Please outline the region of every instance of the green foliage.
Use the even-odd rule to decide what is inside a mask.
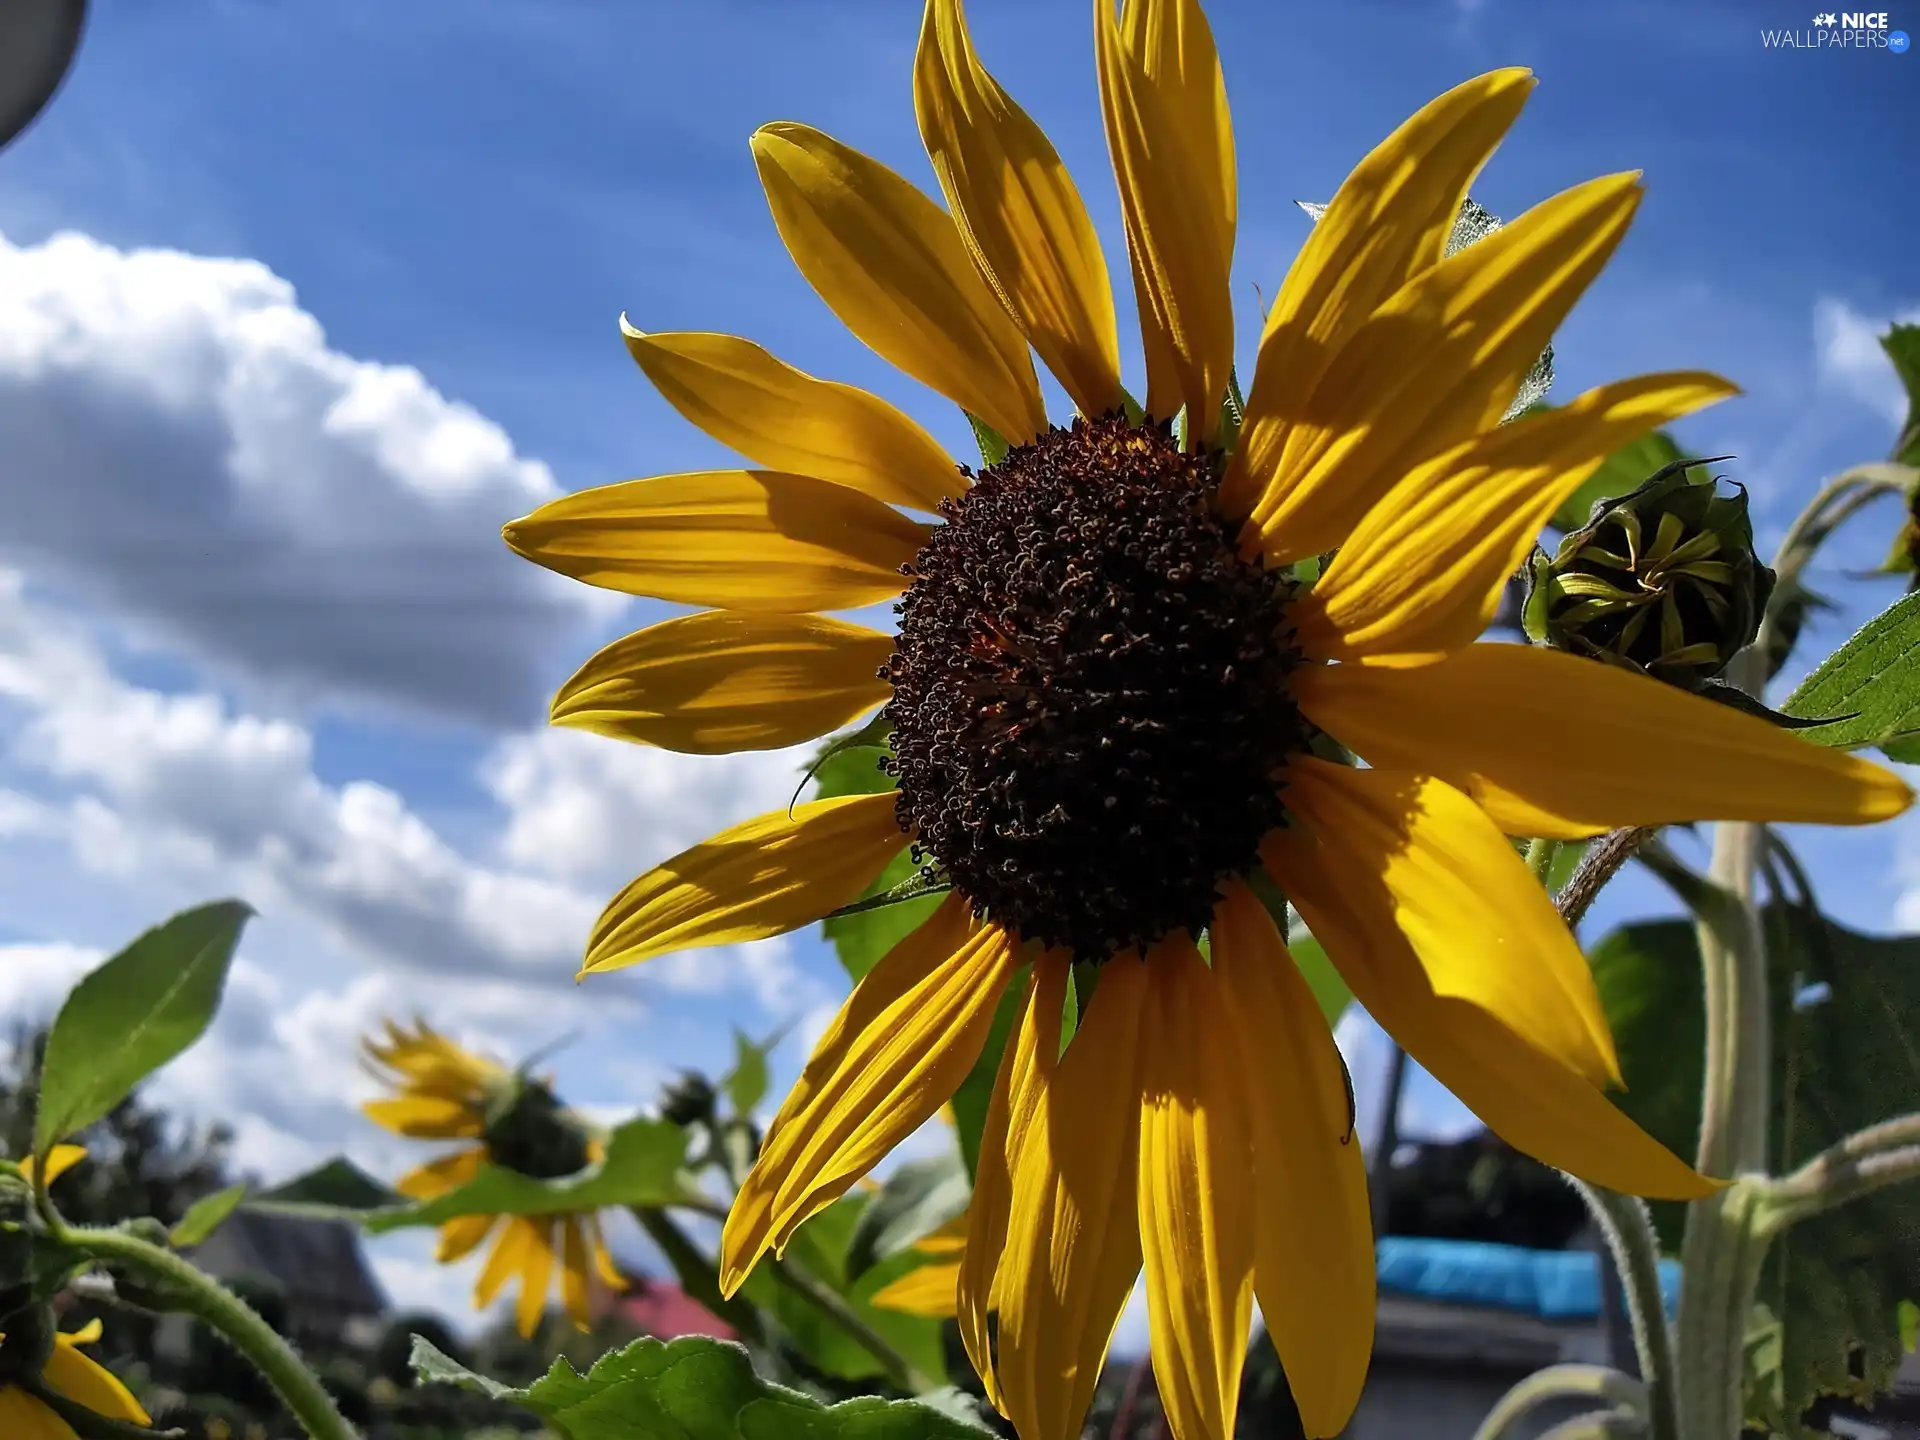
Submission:
[[[613,1130],[603,1160],[572,1175],[544,1180],[484,1162],[473,1179],[434,1199],[419,1204],[364,1212],[361,1221],[372,1234],[410,1226],[433,1225],[466,1214],[545,1214],[623,1206],[654,1206],[672,1204],[689,1193],[683,1174],[688,1141],[684,1129],[667,1121],[640,1117]]]
[[[1909,404],[1907,419],[1900,432],[1890,458],[1904,464],[1920,466],[1920,324],[1894,324],[1880,341],[1906,391]]]
[[[921,1373],[940,1381],[946,1376],[945,1353],[939,1321],[878,1308],[870,1303],[872,1296],[921,1262],[912,1251],[902,1251],[854,1276],[850,1267],[850,1251],[863,1214],[873,1197],[869,1191],[846,1195],[804,1223],[788,1245],[784,1258],[843,1296],[855,1313]],[[796,1353],[823,1375],[845,1381],[869,1380],[885,1372],[871,1352],[812,1302],[780,1281],[769,1264],[761,1263],[738,1292],[771,1315]]]
[[[739,1116],[749,1116],[765,1096],[769,1085],[768,1056],[773,1045],[778,1043],[779,1035],[757,1044],[736,1027],[734,1033],[736,1060],[733,1068],[722,1082],[734,1113]]]
[[[822,928],[851,979],[857,984],[892,947],[925,920],[940,903],[940,896],[931,895],[824,920]],[[878,767],[887,752],[883,742],[838,748],[819,764],[815,777],[819,798],[886,792],[894,788],[893,779]],[[912,879],[918,871],[904,849],[868,888],[863,898],[880,896]]]
[[[1861,934],[1807,911],[1775,904],[1764,913],[1774,1015],[1772,1151],[1775,1171],[1788,1171],[1857,1130],[1920,1107],[1920,937],[1883,938]],[[1759,1295],[1779,1323],[1778,1368],[1762,1374],[1764,1408],[1781,1417],[1798,1417],[1819,1394],[1867,1398],[1887,1392],[1903,1351],[1901,1303],[1920,1297],[1920,1185],[1883,1190],[1794,1225],[1774,1246]],[[1692,1155],[1698,1131],[1704,1027],[1699,960],[1691,923],[1676,920],[1629,926],[1608,936],[1593,952],[1595,973],[1629,1088],[1614,1099],[1628,1114],[1681,1155]],[[1677,1207],[1654,1207],[1665,1246],[1678,1245]],[[1757,1353],[1763,1367],[1771,1342]]]
[[[248,1187],[242,1182],[201,1198],[193,1203],[180,1221],[171,1228],[168,1236],[170,1244],[177,1248],[188,1248],[200,1244],[214,1233],[245,1197]]]
[[[1595,503],[1625,495],[1643,484],[1649,476],[1683,458],[1683,451],[1666,431],[1653,431],[1614,453],[1560,506],[1551,523],[1554,528],[1568,532],[1580,529],[1588,523]],[[1705,479],[1705,472],[1700,470],[1695,482]]]
[[[67,998],[50,1032],[42,1072],[34,1135],[36,1154],[106,1115],[147,1076],[177,1056],[202,1035],[217,1009],[239,934],[252,910],[240,901],[222,901],[185,911],[151,930],[82,979]]]
[[[964,1212],[971,1197],[971,1179],[968,1168],[957,1149],[932,1157],[903,1163],[894,1170],[880,1190],[863,1209],[848,1248],[846,1267],[850,1277],[859,1277],[876,1264],[913,1246],[918,1240]]]
[[[465,1369],[423,1341],[415,1342],[414,1365],[422,1380],[455,1385],[529,1408],[569,1440],[977,1440],[992,1432],[925,1403],[864,1397],[831,1406],[758,1378],[741,1346],[698,1337],[685,1337],[667,1343],[645,1338],[603,1357],[584,1375],[558,1360],[546,1376],[525,1389],[511,1389]]]
[[[1304,932],[1298,932],[1287,940],[1288,949],[1318,1003],[1330,1026],[1336,1024],[1354,999],[1351,991],[1317,939]]]
[[[983,465],[989,467],[1001,463],[1010,451],[1010,443],[992,427],[970,412],[964,412],[974,434]]]
[[[1833,723],[1807,730],[1806,737],[1826,746],[1849,749],[1878,746],[1895,759],[1912,758],[1920,741],[1920,594],[1909,594],[1869,622],[1811,673],[1781,708],[1789,715],[1805,718],[1833,718]]]

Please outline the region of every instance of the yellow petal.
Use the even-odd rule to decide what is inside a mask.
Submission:
[[[1642,191],[1632,174],[1595,179],[1536,206],[1500,230],[1420,273],[1370,316],[1333,359],[1310,395],[1289,388],[1275,398],[1270,412],[1286,430],[1283,449],[1254,508],[1253,527],[1271,564],[1327,551],[1343,543],[1364,515],[1412,468],[1497,423],[1549,338],[1624,237]]]
[[[56,1343],[70,1345],[88,1345],[97,1344],[103,1336],[104,1332],[103,1320],[96,1316],[76,1331],[56,1334]]]
[[[1226,887],[1210,928],[1212,971],[1220,986],[1235,1052],[1244,1073],[1237,1092],[1248,1097],[1254,1150],[1252,1171],[1258,1229],[1256,1284],[1266,1328],[1278,1351],[1308,1437],[1336,1436],[1345,1428],[1359,1400],[1372,1351],[1376,1302],[1376,1268],[1365,1163],[1354,1133],[1344,1065],[1320,1010],[1261,902],[1238,881]]]
[[[1686,372],[1641,377],[1588,391],[1569,404],[1483,433],[1408,473],[1366,516],[1295,613],[1299,642],[1308,653],[1328,658],[1391,656],[1399,660],[1430,659],[1472,643],[1493,619],[1507,584],[1556,510],[1609,456],[1661,426],[1737,392],[1736,387],[1708,373]]]
[[[363,1113],[376,1124],[409,1138],[426,1139],[476,1138],[485,1126],[482,1117],[472,1106],[462,1102],[432,1096],[406,1095],[401,1097],[367,1102],[362,1106]]]
[[[872,1295],[870,1303],[878,1308],[929,1318],[944,1319],[953,1317],[957,1314],[956,1290],[960,1268],[959,1259],[935,1261],[918,1267],[895,1279]]]
[[[958,1329],[990,1403],[1004,1413],[1008,1407],[1000,1390],[991,1347],[988,1316],[995,1307],[996,1279],[1007,1240],[1013,1191],[1013,1169],[1025,1150],[1026,1138],[1057,1062],[1064,1001],[1071,963],[1062,952],[1046,952],[1036,959],[1018,1024],[1003,1053],[982,1132],[956,1294]]]
[[[876,674],[893,650],[892,636],[820,615],[775,615],[721,610],[670,619],[613,642],[589,659],[560,690],[552,703],[552,723],[686,753],[713,754],[788,746],[823,735],[886,700],[891,688]]]
[[[1376,765],[1425,771],[1471,794],[1508,833],[1577,838],[1618,826],[1721,820],[1842,824],[1872,824],[1898,815],[1912,802],[1912,790],[1890,770],[1824,747],[1732,708],[1605,664],[1539,647],[1487,643],[1471,646],[1435,664],[1405,668],[1346,665],[1301,670],[1295,696],[1310,718]]]
[[[739,824],[678,855],[633,881],[609,904],[594,927],[581,973],[616,969],[671,951],[767,938],[811,923],[859,896],[907,841],[894,815],[895,794],[888,792],[807,802]]]
[[[1012,1192],[1012,1171],[1042,1095],[1042,1081],[1056,1066],[1061,1014],[1071,961],[1051,951],[1037,959],[1020,1010],[1020,1021],[1003,1052],[982,1133],[956,1293],[957,1317],[961,1337],[990,1402],[1005,1412],[991,1350],[988,1315],[995,1306],[995,1279],[1006,1241]]]
[[[1035,1076],[1042,1094],[1015,1158],[1007,1241],[995,1289],[999,1300],[999,1376],[1004,1410],[1023,1440],[1076,1440],[1116,1323],[1141,1268],[1142,1254],[1135,1198],[1139,1164],[1140,1054],[1148,987],[1145,963],[1132,953],[1105,963],[1080,1028],[1050,1076]]]
[[[58,1335],[43,1372],[43,1378],[54,1391],[97,1414],[145,1427],[152,1425],[151,1418],[123,1383],[112,1373],[76,1348],[81,1341],[74,1336]]]
[[[86,1147],[69,1144],[57,1144],[50,1147],[47,1155],[45,1184],[50,1187],[65,1173],[87,1157]],[[36,1157],[30,1154],[19,1161],[22,1172],[30,1185],[34,1183],[38,1168]]]
[[[777,613],[856,608],[896,597],[906,585],[900,568],[913,558],[931,531],[856,490],[803,476],[769,471],[734,470],[690,473],[623,482],[564,495],[502,529],[507,544],[525,558],[590,585],[684,604]]]
[[[964,1211],[917,1240],[913,1248],[920,1253],[938,1257],[956,1256],[964,1252],[970,1224],[968,1214]]]
[[[476,1283],[474,1294],[474,1307],[482,1311],[492,1303],[507,1280],[521,1273],[527,1251],[538,1242],[533,1222],[522,1216],[508,1217],[487,1257]]]
[[[1687,1199],[1710,1193],[1715,1187],[1625,1117],[1563,1048],[1545,1049],[1534,1038],[1545,1027],[1522,1006],[1482,985],[1481,995],[1444,992],[1432,965],[1377,879],[1369,876],[1365,824],[1360,827],[1361,853],[1319,826],[1320,843],[1296,830],[1275,832],[1262,847],[1262,858],[1364,1007],[1410,1055],[1507,1142],[1546,1163],[1623,1192],[1659,1198]],[[1515,992],[1546,990],[1538,976],[1513,976]],[[1539,962],[1521,954],[1507,971]],[[1354,776],[1386,776],[1389,784],[1398,772],[1366,771]],[[1496,882],[1490,889],[1506,897],[1510,887]]]
[[[1511,68],[1487,73],[1453,88],[1418,111],[1353,169],[1308,235],[1267,313],[1241,435],[1223,489],[1222,503],[1231,514],[1251,508],[1261,487],[1278,475],[1290,414],[1310,395],[1332,360],[1367,319],[1411,278],[1439,261],[1472,179],[1516,118],[1536,83],[1528,70]]]
[[[761,127],[751,142],[761,180],[783,241],[804,276],[851,332],[891,363],[986,422],[1014,445],[1029,441],[1047,427],[1044,406],[1025,340],[978,272],[951,218],[912,185],[878,162],[805,125],[783,122]]]
[[[16,1388],[0,1387],[0,1435],[5,1435],[8,1440],[79,1440],[73,1430],[58,1416],[39,1400]]]
[[[1237,212],[1234,146],[1225,88],[1211,32],[1197,0],[1127,0],[1117,21],[1111,0],[1095,0],[1096,57],[1106,132],[1121,199],[1148,367],[1148,413],[1170,419],[1184,404],[1190,433],[1205,442],[1214,435],[1233,359],[1233,325],[1230,278]]]
[[[560,1220],[563,1249],[561,1264],[561,1290],[564,1309],[577,1329],[584,1331],[590,1328],[591,1321],[588,1280],[588,1249],[581,1218],[574,1215],[564,1215]]]
[[[981,65],[968,34],[960,0],[928,0],[915,63],[914,96],[920,131],[960,235],[988,283],[1083,414],[1095,416],[1121,408],[1117,329],[1107,268],[1085,207],[1056,151],[1039,128]]]
[[[524,1245],[521,1256],[519,1293],[516,1302],[516,1324],[520,1336],[531,1337],[538,1328],[546,1308],[547,1292],[554,1263],[552,1219],[548,1217],[522,1221],[529,1226],[531,1237]]]
[[[1548,896],[1495,824],[1464,793],[1429,775],[1385,769],[1360,770],[1303,757],[1290,764],[1284,796],[1295,825],[1268,837],[1261,853],[1275,873],[1303,865],[1310,877],[1337,877],[1341,906],[1365,911],[1404,939],[1436,993],[1483,1008],[1594,1083],[1619,1082],[1617,1058],[1588,964]],[[1306,904],[1283,879],[1282,888],[1299,908]]]
[[[855,988],[776,1116],[761,1152],[736,1199],[723,1233],[722,1291],[731,1296],[768,1247],[779,1252],[806,1219],[846,1193],[873,1165],[947,1102],[979,1058],[1001,993],[1011,973],[1015,946],[1006,934],[993,926],[974,927],[965,900],[952,894],[924,924],[894,947]]]
[[[1138,1184],[1139,1226],[1145,1265],[1154,1374],[1175,1440],[1205,1440],[1234,1433],[1241,1374],[1251,1326],[1258,1210],[1262,1200],[1246,1182],[1255,1164],[1246,1110],[1275,1102],[1247,1092],[1232,1041],[1223,1041],[1231,1025],[1214,976],[1183,931],[1157,944],[1149,956],[1147,1014],[1142,1026],[1142,1082]]]
[[[395,1182],[395,1189],[401,1194],[417,1200],[431,1200],[473,1179],[487,1153],[483,1147],[474,1147],[432,1160],[410,1171]]]
[[[492,1230],[498,1217],[486,1213],[455,1217],[439,1226],[435,1258],[438,1263],[449,1264],[464,1258],[476,1248]]]
[[[669,404],[708,434],[767,470],[795,473],[840,484],[887,503],[935,511],[941,499],[963,494],[966,482],[957,465],[922,427],[887,402],[859,388],[816,378],[784,363],[751,341],[722,334],[687,332],[647,334],[631,327],[623,315],[620,328],[630,353]]]
[[[613,1259],[605,1244],[601,1225],[597,1215],[589,1215],[587,1222],[590,1240],[590,1254],[595,1272],[603,1284],[613,1291],[619,1292],[628,1289],[628,1281]]]

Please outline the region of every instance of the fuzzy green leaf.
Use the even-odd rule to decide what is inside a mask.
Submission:
[[[194,1202],[168,1233],[169,1243],[177,1248],[188,1248],[200,1244],[212,1235],[240,1203],[247,1193],[247,1184],[240,1183],[204,1197]]]
[[[867,910],[833,916],[822,922],[822,929],[852,981],[858,983],[896,943],[920,925],[941,902],[942,896],[931,894]],[[815,776],[818,797],[881,793],[895,788],[893,778],[879,767],[887,752],[883,744],[841,748],[820,764]],[[860,898],[878,897],[908,882],[920,873],[905,850],[895,857]]]
[[[768,1054],[776,1040],[757,1044],[736,1027],[734,1033],[736,1060],[733,1068],[722,1082],[735,1115],[750,1115],[766,1094],[769,1084]]]
[[[1815,719],[1835,717],[1834,723],[1807,730],[1804,737],[1829,747],[1851,749],[1909,742],[1920,736],[1920,593],[1906,595],[1868,623],[1813,671],[1781,707],[1787,715]]]
[[[742,1346],[700,1337],[685,1337],[668,1342],[647,1338],[603,1356],[582,1376],[563,1358],[555,1360],[548,1374],[525,1389],[508,1387],[469,1371],[415,1335],[411,1364],[422,1381],[454,1385],[531,1410],[567,1440],[978,1440],[993,1432],[961,1418],[958,1406],[862,1397],[832,1406],[759,1378]]]
[[[1907,420],[1897,439],[1890,458],[1904,464],[1920,466],[1920,324],[1894,324],[1880,341],[1904,387],[1908,398]]]
[[[609,1139],[605,1159],[570,1176],[541,1180],[483,1162],[473,1179],[440,1196],[420,1204],[368,1212],[362,1222],[372,1234],[410,1226],[433,1225],[467,1214],[534,1215],[625,1206],[668,1206],[688,1194],[688,1183],[683,1174],[687,1143],[687,1131],[668,1121],[641,1117],[616,1128]]]
[[[1920,937],[1868,936],[1799,909],[1774,905],[1765,915],[1774,1017],[1772,1169],[1783,1174],[1860,1128],[1920,1109]],[[1757,1361],[1760,1391],[1749,1399],[1758,1414],[1796,1418],[1821,1394],[1868,1400],[1889,1390],[1903,1353],[1902,1302],[1920,1299],[1920,1184],[1882,1190],[1795,1225],[1773,1246],[1759,1298],[1779,1324],[1777,1362]],[[1704,1036],[1699,960],[1689,922],[1669,921],[1629,926],[1609,936],[1593,952],[1595,974],[1629,1088],[1614,1098],[1620,1107],[1678,1153],[1691,1157],[1697,1136]],[[1677,1207],[1654,1207],[1665,1246],[1678,1246]]]
[[[36,1154],[106,1115],[145,1078],[197,1042],[217,1011],[240,932],[253,911],[241,901],[227,900],[184,911],[144,934],[82,979],[69,994],[54,1023],[46,1045],[34,1131]]]
[[[1344,979],[1328,958],[1323,946],[1309,934],[1297,932],[1287,940],[1287,947],[1330,1025],[1336,1025],[1354,998]]]

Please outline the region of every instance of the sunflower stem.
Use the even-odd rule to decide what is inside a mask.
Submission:
[[[1647,1432],[1651,1440],[1679,1440],[1677,1407],[1678,1371],[1672,1330],[1667,1320],[1658,1267],[1658,1245],[1644,1201],[1568,1177],[1585,1202],[1605,1240],[1624,1285],[1635,1348],[1646,1389]]]
[[[1566,884],[1555,897],[1555,904],[1569,928],[1575,928],[1605,886],[1657,831],[1657,827],[1625,827],[1609,832],[1592,842]]]
[[[1543,837],[1535,837],[1529,840],[1525,858],[1529,868],[1537,880],[1544,885],[1549,885],[1553,868],[1560,849],[1560,841]]]
[[[936,1388],[935,1382],[920,1372],[849,1305],[845,1298],[810,1274],[785,1260],[771,1261],[771,1271],[775,1280],[805,1299],[843,1329],[881,1364],[890,1382],[902,1391],[913,1394],[924,1394]]]
[[[1598,1399],[1615,1408],[1643,1416],[1647,1401],[1644,1385],[1635,1379],[1609,1367],[1587,1364],[1559,1364],[1542,1369],[1514,1385],[1496,1404],[1476,1431],[1473,1440],[1508,1440],[1522,1432],[1523,1424],[1537,1407],[1560,1399]]]
[[[105,1264],[131,1269],[164,1286],[178,1308],[211,1326],[262,1373],[312,1440],[358,1440],[357,1433],[339,1412],[331,1397],[289,1344],[250,1307],[212,1277],[169,1250],[121,1230],[61,1226],[55,1232],[57,1239]]]

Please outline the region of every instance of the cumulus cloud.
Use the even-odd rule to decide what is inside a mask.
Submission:
[[[499,525],[559,491],[546,466],[521,456],[497,424],[434,390],[416,369],[355,359],[329,347],[319,321],[299,307],[292,285],[258,263],[148,250],[123,251],[73,233],[30,247],[0,241],[0,451],[8,455],[9,504],[0,553],[62,582],[145,631],[147,639],[296,700],[368,701],[495,726],[525,722],[536,715],[547,653],[575,647],[583,627],[625,602],[558,579],[510,555],[498,539]]]
[[[768,805],[761,781],[791,774],[791,762],[755,756],[680,766],[595,737],[511,736],[484,768],[506,812],[498,857],[475,857],[454,846],[394,790],[362,780],[331,786],[313,772],[313,735],[299,724],[235,711],[214,694],[163,694],[121,681],[78,628],[30,598],[20,576],[0,572],[0,719],[1,765],[53,792],[0,806],[18,828],[64,837],[89,870],[124,877],[174,876],[206,890],[241,894],[262,911],[296,911],[361,960],[381,967],[568,987],[594,918],[610,893],[608,876],[624,880],[713,828]],[[786,1003],[790,965],[778,942],[698,955],[659,969],[649,982],[712,992],[742,984],[771,1004]]]
[[[1818,375],[1822,384],[1846,394],[1898,427],[1906,420],[1908,400],[1899,379],[1879,342],[1891,323],[1920,324],[1920,306],[1911,307],[1890,316],[1870,316],[1855,309],[1845,300],[1828,297],[1816,301],[1813,317]]]

